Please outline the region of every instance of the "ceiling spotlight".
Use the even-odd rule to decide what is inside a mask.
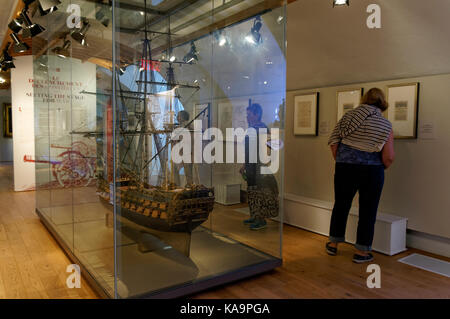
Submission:
[[[123,65],[121,66],[119,66],[119,74],[121,77],[124,73],[125,74],[127,67],[128,66]]]
[[[57,6],[61,4],[61,1],[57,0],[39,0],[39,8],[41,12],[41,16],[43,11],[45,13],[44,15],[52,12],[57,10]]]
[[[14,42],[14,46],[13,46],[15,54],[16,53],[22,53],[28,51],[30,48],[27,44],[23,42],[19,39],[17,34],[13,33],[11,33],[10,36],[13,40]]]
[[[72,38],[82,45],[85,46],[87,46],[86,39],[86,34],[90,27],[90,23],[85,19],[83,21],[83,25],[81,29],[75,29],[71,34]]]
[[[47,56],[42,55],[36,60],[37,64],[37,71],[44,73],[48,73],[48,60]]]
[[[22,0],[25,5],[25,8],[28,9],[29,5],[35,1],[36,0]]]
[[[261,43],[262,41],[262,37],[260,33],[261,27],[262,29],[262,24],[261,17],[259,16],[255,18],[253,25],[250,32],[246,37],[246,41],[252,44],[257,45]]]
[[[96,20],[103,24],[107,28],[110,22],[110,12],[103,6],[101,6],[99,10],[96,12],[95,16]]]
[[[52,50],[57,56],[64,59],[70,57],[71,54],[69,50],[71,46],[71,44],[70,40],[66,39],[64,39],[64,41],[63,46],[61,46],[57,47]]]
[[[184,62],[187,63],[192,63],[199,60],[198,54],[200,53],[198,52],[194,42],[191,42],[191,48],[190,50],[183,59]]]
[[[223,36],[222,36],[219,41],[219,46],[224,46],[227,42],[226,38]]]
[[[226,45],[228,41],[226,36],[224,35],[222,30],[220,30],[216,32],[215,31],[214,35],[219,45],[220,46],[222,47]]]
[[[17,34],[18,33],[23,30],[22,29],[23,19],[20,17],[13,19],[8,25],[9,29],[15,33]]]
[[[0,59],[1,71],[6,71],[12,68],[15,68],[15,66],[13,62],[13,58],[9,55],[8,51],[11,43],[9,41],[3,51],[3,55]]]
[[[21,17],[25,23],[25,27],[23,28],[23,32],[22,34],[23,38],[30,38],[35,36],[45,31],[45,28],[44,28],[38,24],[32,23],[31,19],[27,16],[26,9],[27,8],[23,9],[21,13]]]
[[[163,59],[168,58],[170,62],[174,62],[176,61],[176,57],[173,53],[172,48],[169,53],[167,50],[165,55],[163,55]]]
[[[340,6],[349,6],[349,0],[333,0],[333,7]]]
[[[0,84],[4,84],[6,81],[3,77],[0,77]]]

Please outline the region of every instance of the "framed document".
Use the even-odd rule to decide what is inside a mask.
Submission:
[[[3,109],[3,125],[4,131],[3,133],[4,137],[11,138],[12,138],[12,132],[13,134],[12,127],[12,109],[11,104],[9,104],[5,103]]]
[[[299,95],[295,97],[294,104],[295,102],[294,111],[294,135],[307,135],[318,136],[318,123],[319,101],[319,92],[313,92]]]
[[[396,138],[408,138],[413,139],[417,138],[418,99],[419,93],[419,83],[398,84],[388,86],[387,96],[389,107],[385,113],[387,117],[391,122],[393,126],[394,136]]]
[[[342,118],[344,114],[351,110],[352,110],[360,105],[363,92],[363,88],[359,88],[355,89],[350,89],[339,91],[337,93],[337,109],[338,107],[337,116],[337,122]]]
[[[238,99],[236,100],[228,100],[225,102],[218,103],[218,124],[217,126],[221,131],[223,135],[223,140],[227,140],[226,135],[226,128],[241,128],[245,130],[249,129],[248,128],[247,117],[247,108],[249,105],[249,100],[244,100]]]

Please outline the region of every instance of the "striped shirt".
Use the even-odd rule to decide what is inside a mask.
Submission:
[[[380,152],[384,146],[388,139],[392,130],[392,124],[385,118],[383,116],[380,109],[374,106],[364,104],[346,113],[337,124],[328,141],[328,145],[331,145],[340,143],[345,144],[355,149],[367,152]]]

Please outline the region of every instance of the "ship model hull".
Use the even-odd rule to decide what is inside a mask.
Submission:
[[[116,205],[118,209],[117,211],[119,215],[139,225],[155,230],[167,232],[185,232],[189,233],[207,220],[214,207],[214,200],[213,189],[195,185],[189,188],[166,190],[157,187],[141,188],[133,186],[124,185],[117,187]],[[101,201],[110,209],[112,209],[112,204],[110,187],[104,184],[99,187],[99,196]]]

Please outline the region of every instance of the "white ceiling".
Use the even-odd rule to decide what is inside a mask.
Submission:
[[[450,42],[449,38],[450,24],[450,0],[366,0],[350,1],[350,7],[332,7],[332,0],[298,0],[288,5],[287,34],[287,90],[338,85],[444,73],[450,73]],[[366,20],[369,15],[366,10],[371,3],[379,4],[381,8],[382,29],[367,29]]]
[[[8,24],[10,19],[13,14],[13,10],[14,11],[18,0],[1,0],[0,21],[0,46],[3,41],[5,35],[8,29]]]

